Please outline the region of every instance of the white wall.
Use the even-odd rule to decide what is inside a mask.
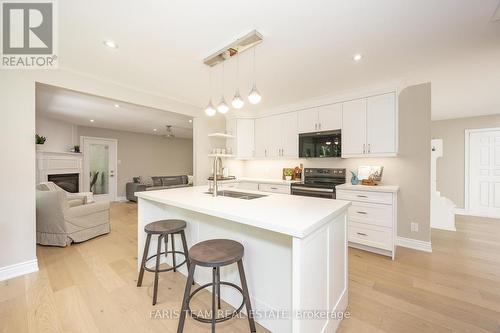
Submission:
[[[36,133],[47,138],[47,139],[44,145],[44,151],[65,152],[71,151],[75,145],[79,144],[79,140],[77,134],[77,125],[72,124],[55,119],[37,115],[36,118]]]
[[[114,83],[60,69],[56,70],[4,70],[0,76],[0,137],[2,144],[0,148],[0,156],[8,160],[0,164],[0,172],[4,177],[2,185],[3,190],[0,195],[0,264],[0,272],[13,265],[32,261],[36,259],[35,232],[35,151],[34,139],[35,131],[35,83],[39,82],[122,101],[141,105],[162,110],[168,110],[192,116],[199,116],[201,112],[199,108],[159,96],[153,95]]]

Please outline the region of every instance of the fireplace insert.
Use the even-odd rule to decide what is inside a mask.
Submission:
[[[77,173],[74,173],[70,174],[56,174],[48,175],[48,181],[54,182],[57,185],[68,192],[73,193],[78,193],[79,191],[79,174]]]

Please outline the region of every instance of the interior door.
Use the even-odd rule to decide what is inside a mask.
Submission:
[[[469,142],[469,210],[473,213],[482,214],[500,217],[500,130],[484,131],[470,133]]]
[[[318,130],[316,126],[317,126],[318,122],[318,113],[317,108],[312,108],[300,111],[297,112],[298,118],[298,133],[310,133]]]
[[[373,154],[396,153],[396,101],[395,92],[367,98],[367,145],[366,149],[368,154]]]
[[[281,116],[279,121],[281,126],[281,142],[282,156],[290,158],[298,158],[298,118],[296,112],[292,112]]]
[[[342,156],[344,157],[362,155],[366,152],[366,99],[359,99],[343,103],[342,120]]]
[[[84,175],[83,179],[84,191],[93,192],[95,201],[116,201],[117,181],[117,141],[113,139],[100,138],[82,137],[83,157],[83,171]]]
[[[324,106],[318,108],[318,113],[319,131],[326,131],[337,130],[342,128],[342,103],[333,104]]]

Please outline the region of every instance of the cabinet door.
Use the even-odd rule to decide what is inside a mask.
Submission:
[[[324,106],[318,108],[318,120],[319,126],[318,130],[323,131],[337,130],[342,128],[342,103],[333,104]]]
[[[234,152],[238,158],[248,159],[254,157],[254,133],[255,135],[254,120],[252,119],[238,119],[236,122],[236,131],[237,135],[235,139],[228,139],[228,141],[236,141],[236,151]]]
[[[386,94],[367,98],[367,154],[381,154],[396,153],[396,100],[395,93],[390,93]]]
[[[360,99],[343,103],[342,120],[342,156],[346,157],[359,155],[363,155],[366,150],[366,99]]]
[[[268,124],[265,118],[259,118],[255,120],[255,157],[262,158],[267,157],[268,150],[267,146],[268,142]]]
[[[279,120],[281,127],[281,156],[291,158],[298,158],[298,116],[296,112],[281,115]]]
[[[226,120],[226,133],[230,134],[231,135],[237,136],[237,120],[235,119],[230,119]],[[226,142],[226,148],[230,149],[232,152],[232,154],[236,155],[238,154],[238,150],[237,143],[236,139],[227,139]]]
[[[282,147],[282,133],[283,129],[282,125],[282,121],[283,115],[277,115],[263,118],[266,122],[267,134],[267,142],[266,146],[267,148],[267,157],[275,158],[280,156],[280,150]]]
[[[316,126],[317,126],[318,122],[318,113],[317,108],[310,108],[312,109],[301,110],[303,111],[298,111],[298,133],[308,133],[313,132],[318,130]]]

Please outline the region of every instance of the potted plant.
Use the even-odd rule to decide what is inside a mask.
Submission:
[[[37,151],[38,150],[40,151],[43,150],[43,146],[46,141],[46,137],[35,134],[35,139]]]
[[[74,152],[76,153],[80,153],[80,146],[78,145],[74,145]]]
[[[286,169],[284,170],[285,180],[290,181],[292,178],[294,171],[293,169]]]

